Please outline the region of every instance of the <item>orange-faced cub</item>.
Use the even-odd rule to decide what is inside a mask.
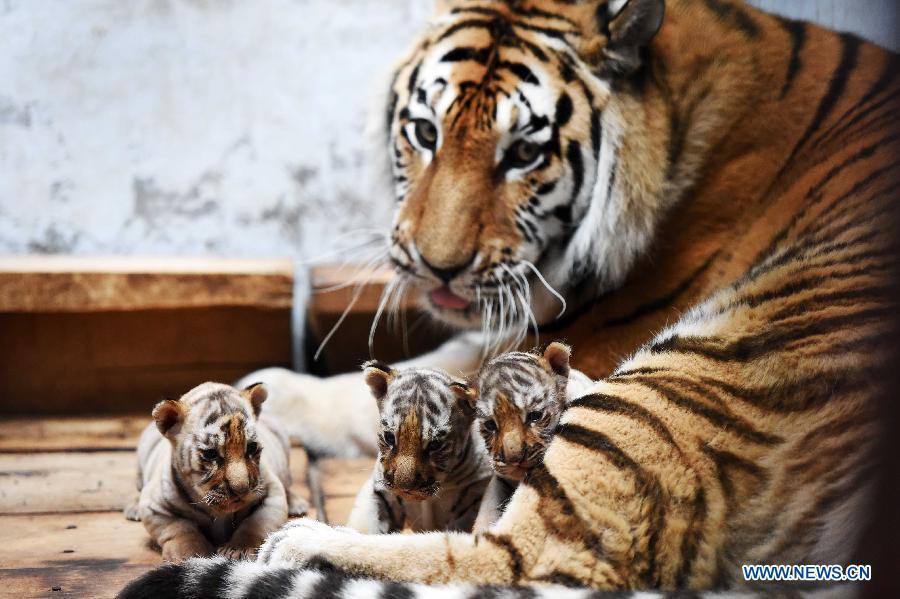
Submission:
[[[205,383],[188,392],[178,400],[165,400],[156,405],[152,413],[154,420],[143,433],[138,446],[138,499],[124,510],[127,518],[142,521],[152,538],[160,546],[164,560],[176,562],[188,557],[211,555],[217,547],[219,553],[236,559],[253,555],[266,536],[285,523],[289,515],[303,515],[306,503],[290,494],[289,440],[279,424],[259,413],[268,393],[262,385],[253,385],[241,391],[225,384]]]

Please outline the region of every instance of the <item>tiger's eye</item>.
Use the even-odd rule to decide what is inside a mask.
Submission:
[[[202,451],[201,454],[201,458],[206,461],[215,461],[219,459],[220,455],[218,450],[214,448],[210,448]]]
[[[490,432],[495,432],[497,429],[497,425],[495,421],[493,420],[488,420],[484,422],[484,428]]]
[[[389,431],[385,431],[382,436],[382,439],[385,445],[389,447],[394,447],[396,441],[395,437],[393,433]]]
[[[532,411],[527,414],[526,419],[526,423],[531,424],[535,423],[542,419],[544,415],[542,411]]]
[[[260,449],[258,443],[252,441],[247,444],[246,454],[249,456],[254,456],[259,453]]]
[[[427,452],[434,452],[438,451],[443,448],[444,444],[443,440],[435,439],[430,441],[426,447]]]
[[[438,132],[435,126],[429,121],[422,119],[415,120],[414,130],[418,143],[425,149],[433,151],[436,147],[438,136]]]
[[[515,168],[522,168],[530,165],[536,160],[540,153],[540,146],[534,143],[523,140],[520,140],[513,145],[509,151],[510,165]]]

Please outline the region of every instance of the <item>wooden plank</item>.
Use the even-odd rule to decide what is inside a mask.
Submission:
[[[33,418],[29,417],[6,418],[0,421],[0,452],[36,452],[78,450],[133,450],[136,446],[140,434],[150,420],[149,413],[145,416]]]
[[[107,558],[95,560],[87,560],[80,562],[49,560],[39,567],[33,568],[10,568],[0,567],[0,578],[2,582],[4,595],[18,599],[47,598],[57,599],[68,597],[82,599],[88,597],[94,599],[113,598],[127,583],[153,568],[151,565],[123,565],[120,558]]]
[[[322,459],[317,461],[320,473],[322,492],[326,498],[341,497],[355,497],[359,489],[371,474],[375,459],[369,458],[358,458],[356,459]],[[330,511],[329,518],[333,518]]]
[[[292,305],[293,289],[293,266],[289,259],[248,260],[205,258],[166,258],[34,256],[0,257],[0,312],[73,312],[166,309],[219,306],[248,306],[289,309]]]
[[[263,309],[231,307],[196,309],[123,312],[0,314],[0,347],[17,348],[5,353],[0,363],[0,379],[4,385],[0,413],[19,414],[148,413],[163,396],[178,396],[205,380],[230,382],[258,368],[290,365],[292,353],[290,309]]]
[[[69,452],[64,453],[0,454],[0,514],[74,513],[121,510],[133,498],[136,491],[136,458],[133,452],[100,451],[91,453]],[[294,481],[292,489],[309,501],[309,491],[306,485],[307,453],[301,448],[295,448],[291,454],[291,469]]]
[[[326,496],[324,502],[329,524],[337,526],[345,526],[347,522],[356,497],[348,496]]]
[[[59,563],[88,560],[101,560],[114,557],[124,564],[136,564],[153,565],[161,561],[159,552],[151,547],[149,536],[141,523],[129,521],[119,512],[101,512],[97,513],[26,515],[10,515],[0,516],[0,564],[7,568],[27,568],[44,566],[46,562]]]

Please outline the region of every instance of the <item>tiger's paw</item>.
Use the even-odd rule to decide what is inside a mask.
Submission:
[[[335,528],[313,519],[303,518],[289,522],[279,530],[269,535],[259,551],[257,561],[264,564],[301,566],[314,562],[327,562],[340,567],[340,556],[344,555],[348,547],[359,544],[364,535],[347,528]]]

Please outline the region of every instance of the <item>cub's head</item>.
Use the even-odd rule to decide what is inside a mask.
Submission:
[[[240,391],[225,384],[205,383],[193,389],[177,400],[165,400],[156,405],[153,411],[153,417],[159,430],[172,444],[173,467],[190,492],[215,513],[229,513],[237,511],[259,498],[262,488],[260,477],[260,459],[262,448],[257,438],[256,428],[257,418],[268,393],[260,383]]]
[[[539,322],[551,319],[560,311],[562,300],[554,294],[592,282],[591,289],[607,289],[621,283],[635,258],[647,246],[658,208],[643,201],[662,185],[664,153],[637,181],[629,181],[619,170],[623,134],[622,109],[612,103],[620,86],[641,67],[641,55],[663,21],[664,0],[585,0],[571,3],[551,0],[444,0],[430,27],[395,72],[386,112],[386,140],[397,204],[388,255],[402,280],[418,289],[427,308],[440,319],[461,326],[498,332],[499,336],[523,335],[533,314]],[[624,195],[622,187],[635,187]]]
[[[552,438],[566,404],[566,389],[569,372],[570,348],[560,343],[551,343],[542,354],[517,352],[503,354],[487,362],[478,374],[476,416],[482,436],[491,455],[495,471],[508,478],[520,481],[532,466],[539,463],[547,446]]]
[[[423,500],[433,496],[438,492],[442,483],[467,452],[473,415],[472,395],[467,385],[452,378],[442,371],[418,368],[397,371],[384,363],[373,361],[364,365],[364,377],[378,405],[380,415],[379,454],[382,481],[387,489],[406,499]]]

